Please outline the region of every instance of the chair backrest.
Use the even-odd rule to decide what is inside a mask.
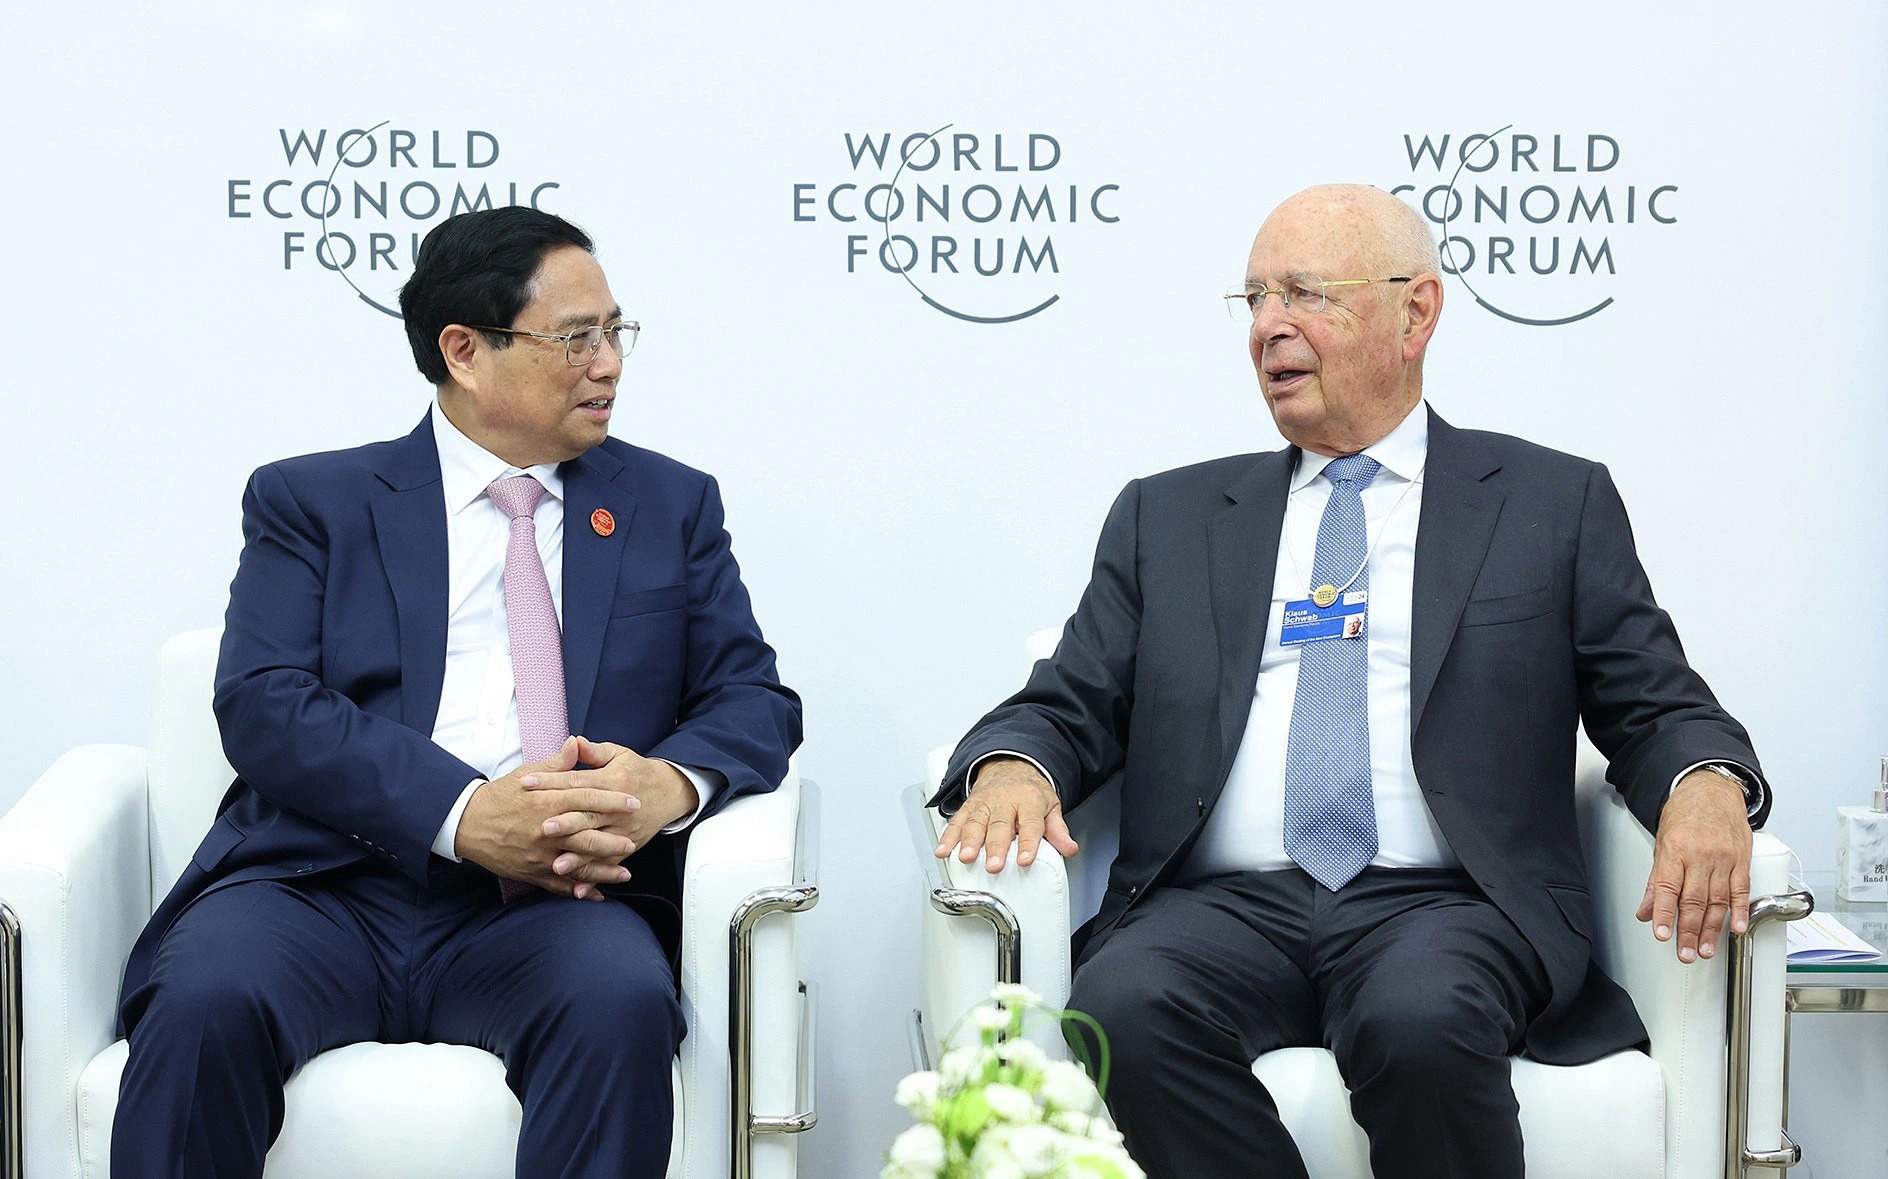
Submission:
[[[221,630],[208,628],[181,633],[164,643],[159,658],[148,752],[152,908],[168,893],[213,822],[217,805],[235,776],[224,755],[211,703]]]

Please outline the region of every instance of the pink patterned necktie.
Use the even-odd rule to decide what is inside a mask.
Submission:
[[[494,481],[485,494],[511,518],[503,583],[523,757],[526,763],[539,761],[560,750],[570,735],[560,630],[537,541],[533,512],[546,490],[533,476],[523,475]],[[501,894],[507,902],[534,891],[531,885],[501,879]]]

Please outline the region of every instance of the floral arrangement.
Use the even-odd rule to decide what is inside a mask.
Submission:
[[[1050,1009],[1027,987],[1005,984],[992,990],[993,1005],[974,1008],[967,1017],[979,1031],[979,1041],[946,1050],[934,1071],[912,1072],[897,1085],[896,1099],[917,1121],[895,1139],[880,1179],[1145,1179],[1145,1173],[1128,1156],[1102,1105],[1100,1091],[1081,1065],[1052,1058],[1022,1035],[1025,1015],[1034,1013],[1061,1022],[1081,1022],[1093,1029],[1102,1047],[1098,1074],[1103,1090],[1107,1079],[1106,1040],[1088,1015]]]

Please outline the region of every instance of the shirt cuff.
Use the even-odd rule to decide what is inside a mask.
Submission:
[[[475,778],[465,787],[446,817],[432,843],[432,853],[453,862],[463,862],[455,850],[457,830],[470,799],[477,788],[485,784],[487,779]]]
[[[1740,763],[1724,759],[1708,759],[1686,767],[1675,776],[1668,790],[1668,798],[1679,782],[1693,772],[1712,766],[1722,766],[1735,771],[1749,785],[1747,791],[1747,818],[1754,819],[1767,801],[1767,786],[1759,774]]]
[[[686,766],[659,758],[683,774],[695,788],[699,801],[694,811],[662,829],[661,834],[675,834],[685,830],[696,822],[721,789],[726,787],[726,778],[717,771]]]

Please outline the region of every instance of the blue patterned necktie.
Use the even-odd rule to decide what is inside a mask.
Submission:
[[[1367,638],[1336,639],[1307,643],[1300,648],[1299,676],[1288,736],[1284,799],[1284,848],[1291,858],[1328,889],[1336,891],[1362,871],[1375,856],[1379,846],[1371,783],[1367,675]],[[1334,486],[1319,527],[1311,587],[1329,585],[1353,592],[1369,590],[1367,566],[1347,588],[1344,583],[1367,561],[1365,514],[1359,494],[1381,467],[1375,460],[1360,454],[1334,459],[1322,473]]]

